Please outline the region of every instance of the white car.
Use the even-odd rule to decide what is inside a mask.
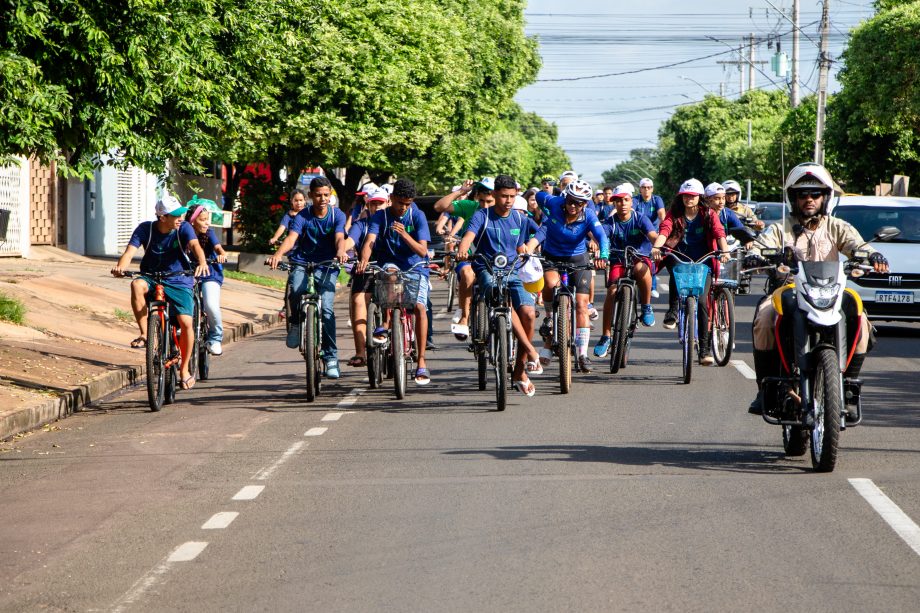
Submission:
[[[890,241],[870,243],[889,260],[890,274],[872,274],[856,279],[850,279],[847,284],[858,292],[871,319],[875,321],[884,320],[920,321],[920,198],[900,197],[842,196],[831,200],[830,214],[845,220],[854,226],[865,240],[870,241],[879,229],[885,226],[893,226],[901,230],[901,234]]]

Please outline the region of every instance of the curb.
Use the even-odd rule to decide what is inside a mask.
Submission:
[[[21,433],[35,429],[73,414],[111,394],[141,382],[145,376],[145,365],[120,368],[101,375],[89,382],[78,386],[40,404],[24,408],[10,415],[0,418],[0,441],[5,441]],[[263,315],[263,321],[245,322],[224,329],[224,344],[231,344],[244,338],[266,332],[280,325],[281,321],[277,313]]]

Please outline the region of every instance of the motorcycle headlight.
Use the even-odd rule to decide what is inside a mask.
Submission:
[[[812,305],[819,309],[826,309],[831,307],[836,300],[840,287],[839,283],[821,286],[805,285],[804,290],[805,296]]]
[[[506,255],[502,254],[498,254],[494,257],[493,264],[495,268],[505,268],[508,263],[508,259]]]

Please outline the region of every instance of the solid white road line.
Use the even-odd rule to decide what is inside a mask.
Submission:
[[[254,478],[256,480],[267,480],[273,472],[291,457],[299,452],[307,444],[301,440],[295,443],[277,460],[273,464],[259,472]]]
[[[304,436],[309,436],[311,437],[320,436],[326,432],[329,429],[325,427],[314,427],[309,429],[309,430],[305,432]]]
[[[321,420],[323,422],[329,422],[338,421],[344,414],[344,412],[330,412],[325,415]]]
[[[174,550],[167,559],[166,561],[170,563],[185,562],[192,561],[207,547],[208,543],[206,542],[199,542],[191,541],[185,543]]]
[[[730,363],[746,378],[752,380],[756,380],[756,375],[755,371],[742,360],[731,360]]]
[[[906,543],[920,556],[920,527],[878,488],[870,479],[852,478],[848,480],[856,490]]]
[[[265,489],[265,486],[259,485],[250,485],[242,488],[237,494],[233,496],[232,500],[241,501],[248,500],[252,500],[258,497],[261,492]]]
[[[236,518],[240,514],[237,512],[218,512],[202,525],[201,528],[206,530],[215,529],[223,529],[229,526]]]

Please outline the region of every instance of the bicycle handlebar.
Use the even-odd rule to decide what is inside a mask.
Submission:
[[[343,263],[338,260],[334,259],[320,262],[296,263],[298,262],[279,262],[277,266],[277,270],[289,271],[295,268],[303,268],[309,271],[311,271],[317,268],[327,267],[334,268],[341,268],[344,264],[356,262],[358,260],[350,259]],[[269,266],[269,262],[265,260],[264,265]]]

